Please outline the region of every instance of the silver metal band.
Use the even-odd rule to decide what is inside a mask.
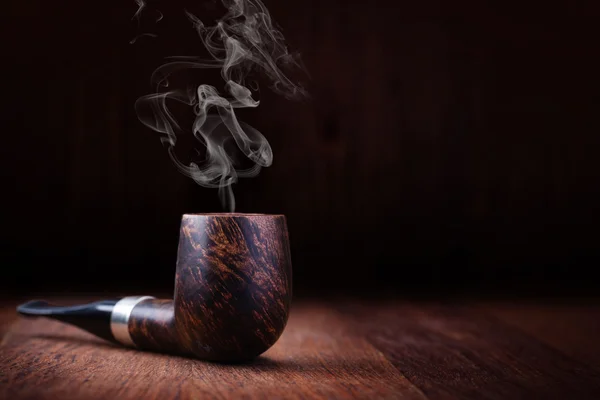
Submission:
[[[150,299],[154,299],[154,297],[148,296],[133,296],[129,297],[124,297],[116,303],[111,314],[111,330],[113,335],[116,340],[124,345],[131,347],[136,347],[130,335],[128,327],[129,318],[132,311],[135,306],[142,301]]]

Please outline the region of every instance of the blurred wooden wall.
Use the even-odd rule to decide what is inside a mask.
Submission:
[[[241,181],[235,188],[239,212],[285,213],[289,219],[298,282],[309,287],[378,280],[390,283],[437,282],[442,285],[465,281],[532,278],[563,274],[576,267],[579,274],[598,259],[597,233],[600,163],[596,154],[600,141],[597,27],[598,11],[584,2],[536,5],[463,1],[451,3],[429,0],[423,2],[310,0],[301,3],[265,1],[287,38],[289,46],[301,53],[309,75],[307,86],[312,98],[301,102],[288,102],[261,88],[261,107],[244,114],[246,120],[265,134],[274,149],[274,164],[256,178]],[[136,4],[113,0],[104,3],[13,1],[4,8],[1,27],[3,40],[2,152],[3,172],[3,251],[10,266],[3,273],[3,281],[18,285],[35,278],[42,283],[51,278],[78,285],[104,273],[118,273],[126,280],[171,285],[179,220],[181,213],[221,211],[216,191],[199,187],[176,171],[157,135],[140,125],[133,109],[134,99],[150,91],[149,76],[165,56],[191,54],[200,44],[191,28],[175,16],[180,4],[164,3],[162,23],[142,27],[159,35],[156,39],[142,38],[132,46],[128,43],[139,31],[131,19]]]

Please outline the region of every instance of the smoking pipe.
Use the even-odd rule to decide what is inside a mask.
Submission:
[[[177,259],[174,300],[162,300],[147,296],[127,297],[117,300],[109,300],[71,307],[56,307],[42,301],[32,301],[19,306],[16,310],[23,316],[48,317],[80,327],[104,339],[127,346],[148,350],[181,354],[214,361],[241,361],[254,358],[272,346],[280,336],[287,322],[292,294],[292,280],[288,233],[285,217],[281,215],[232,214],[184,214],[181,223]]]

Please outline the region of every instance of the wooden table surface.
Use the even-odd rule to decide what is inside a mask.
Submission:
[[[0,307],[0,399],[144,399],[317,398],[342,399],[600,399],[600,301],[545,302],[539,301],[486,302],[474,301],[457,302],[325,300],[300,300],[295,302],[287,328],[275,346],[254,362],[240,365],[224,365],[159,354],[141,352],[114,346],[75,328],[45,319],[29,320],[18,318],[14,312],[15,301],[4,301]]]

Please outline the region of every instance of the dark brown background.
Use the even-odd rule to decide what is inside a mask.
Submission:
[[[597,286],[592,276],[600,258],[597,233],[600,163],[598,12],[591,2],[524,3],[426,0],[420,2],[321,0],[297,2],[267,0],[267,6],[285,34],[290,47],[301,52],[310,77],[306,85],[313,98],[302,103],[283,101],[262,87],[260,108],[243,114],[245,120],[262,131],[274,148],[274,166],[235,186],[238,212],[286,213],[292,240],[296,285],[305,289],[384,285],[406,289],[520,288],[581,289]],[[140,125],[132,107],[136,98],[151,91],[149,76],[166,55],[194,54],[201,44],[180,12],[184,6],[200,13],[203,3],[157,2],[166,19],[155,25],[150,17],[143,19],[141,31],[131,19],[136,7],[133,1],[10,1],[3,6],[0,28],[2,40],[1,150],[2,168],[2,285],[16,291],[53,288],[74,289],[123,287],[172,289],[179,219],[182,213],[221,211],[216,191],[199,187],[176,171],[157,135]],[[134,46],[128,43],[139,32],[158,33],[157,39],[141,38]]]

